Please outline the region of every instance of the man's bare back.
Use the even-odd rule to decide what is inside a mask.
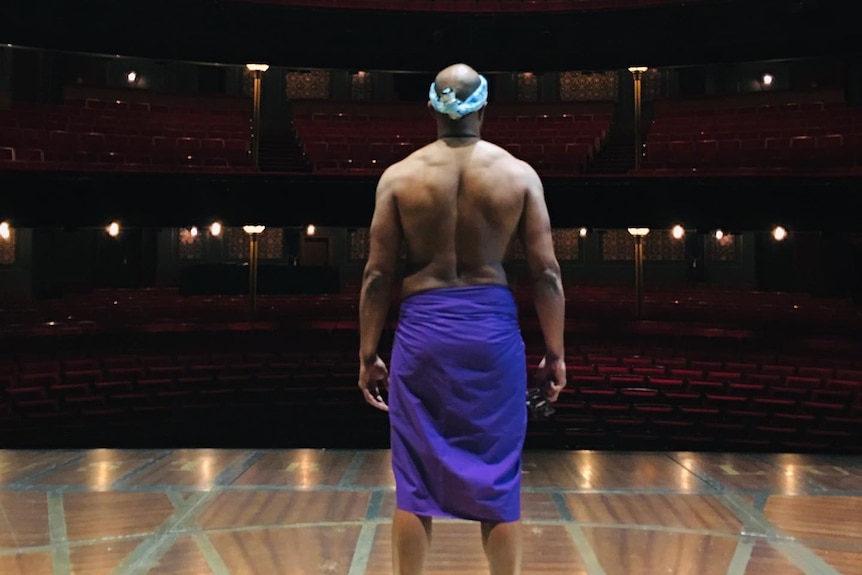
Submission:
[[[403,281],[402,295],[406,297],[417,292],[438,288],[494,284],[507,285],[503,262],[508,247],[522,220],[526,196],[538,181],[533,169],[501,148],[486,141],[464,138],[442,138],[424,147],[388,169],[381,180],[381,186],[390,189],[396,207],[406,249],[407,267]]]
[[[487,80],[470,67],[459,63],[440,71],[430,89],[428,107],[437,125],[437,140],[387,169],[378,183],[369,237],[369,254],[363,275],[363,285],[360,297],[360,386],[369,404],[381,410],[389,409],[374,391],[388,371],[376,351],[384,328],[402,248],[406,248],[407,262],[401,292],[403,297],[433,289],[479,285],[508,285],[502,262],[515,233],[519,234],[534,289],[534,303],[548,350],[536,373],[540,381],[554,380],[546,395],[554,402],[565,383],[563,332],[565,303],[559,264],[554,254],[550,220],[541,182],[533,168],[480,137],[487,97]]]

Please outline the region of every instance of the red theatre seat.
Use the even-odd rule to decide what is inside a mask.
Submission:
[[[652,7],[670,4],[679,4],[679,0],[492,0],[244,0],[251,2],[313,7],[315,8],[363,10],[474,13],[543,12],[592,11]],[[689,0],[689,2],[704,0]]]
[[[119,100],[115,95],[71,96],[62,106],[17,104],[10,111],[0,111],[0,162],[3,167],[36,167],[40,169],[138,169],[151,165],[160,169],[187,168],[191,166],[210,166],[217,159],[213,167],[249,170],[250,122],[247,103],[242,99],[210,98],[191,99],[135,91],[134,98],[152,98],[153,102]]]
[[[298,102],[294,109],[294,126],[306,158],[317,173],[377,173],[434,139],[434,128],[422,107],[412,104],[398,105],[370,103],[343,103],[326,101],[312,102]],[[484,128],[484,137],[506,149],[514,155],[532,163],[540,173],[555,175],[576,175],[605,141],[613,110],[613,103],[584,103],[551,105],[501,105],[488,112]]]
[[[655,116],[647,132],[645,170],[688,169],[704,169],[743,173],[753,170],[790,170],[798,172],[829,170],[851,170],[862,161],[862,110],[848,107],[840,92],[821,91],[806,93],[760,93],[721,98],[694,100],[661,100],[656,102]]]

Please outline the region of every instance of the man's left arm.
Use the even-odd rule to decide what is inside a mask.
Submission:
[[[392,179],[385,172],[377,187],[375,207],[370,229],[370,248],[368,260],[364,270],[359,310],[360,336],[360,386],[371,404],[381,409],[385,406],[378,398],[376,391],[376,381],[386,381],[387,374],[385,366],[378,356],[379,341],[386,322],[391,299],[391,293],[401,249],[402,235],[396,200],[392,187]]]

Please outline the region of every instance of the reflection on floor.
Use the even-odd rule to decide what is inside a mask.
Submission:
[[[287,451],[216,450],[136,451],[95,450],[91,451],[0,451],[0,572],[4,575],[273,575],[277,574],[390,575],[390,520],[394,510],[394,487],[388,451],[291,450]],[[862,461],[861,457],[671,453],[527,452],[524,458],[523,508],[525,541],[524,574],[657,575],[862,574]],[[477,525],[459,521],[437,521],[427,574],[487,574]]]

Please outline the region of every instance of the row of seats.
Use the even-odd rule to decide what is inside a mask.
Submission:
[[[192,158],[206,159],[219,158],[227,160],[233,165],[246,165],[250,164],[249,140],[213,138],[202,139],[187,137],[174,138],[160,137],[106,135],[97,133],[78,134],[66,131],[53,131],[29,140],[17,142],[0,140],[1,159],[9,161],[90,162],[148,164],[152,163],[161,164],[179,162],[183,163]]]
[[[376,127],[382,126],[388,130],[405,122],[412,124],[420,120],[425,120],[422,124],[429,125],[426,117],[415,114],[411,114],[406,117],[373,117],[366,113],[359,113],[339,112],[335,113],[306,111],[294,115],[294,121],[299,122],[309,129],[337,129],[347,124],[357,123],[363,125],[365,130],[372,130]],[[584,114],[580,113],[576,114],[571,113],[551,114],[543,113],[539,110],[535,110],[530,114],[508,115],[487,115],[483,124],[484,130],[496,126],[526,129],[522,124],[529,124],[533,129],[549,127],[555,127],[565,130],[573,123],[579,124],[597,121],[605,123],[611,120],[612,114],[608,113]]]
[[[366,145],[319,142],[310,142],[305,147],[305,155],[318,174],[364,173],[381,172],[388,166],[404,158],[415,150],[415,146],[411,143],[390,144],[375,142]],[[542,175],[576,175],[591,156],[594,149],[591,143],[552,144],[525,144],[511,143],[502,146],[515,156],[530,162]]]
[[[650,406],[597,403],[581,403],[559,412],[552,424],[534,424],[527,437],[527,447],[583,449],[623,449],[712,451],[823,452],[860,453],[859,439],[862,434],[862,418],[855,416],[776,412],[769,411],[768,404],[751,408],[722,410],[716,407],[693,405],[670,409],[663,405]]]
[[[738,119],[747,119],[753,121],[768,121],[780,119],[793,120],[851,116],[855,116],[855,108],[842,100],[822,100],[814,99],[796,102],[781,102],[765,103],[739,100],[729,97],[725,99],[715,99],[703,100],[697,104],[684,100],[680,106],[676,106],[673,100],[659,100],[655,116],[656,122],[679,123],[707,122],[719,119],[729,120]]]
[[[832,168],[815,168],[804,166],[758,166],[706,167],[664,168],[646,167],[632,169],[627,172],[627,176],[642,178],[673,178],[688,177],[692,178],[743,177],[784,177],[801,175],[823,177],[842,177],[862,175],[862,166],[839,166]]]
[[[390,118],[383,121],[371,120],[369,115],[342,113],[329,114],[313,112],[298,116],[293,120],[297,135],[307,159],[317,173],[359,173],[381,171],[390,164],[405,157],[415,149],[435,139],[433,128],[426,118]],[[607,137],[611,119],[610,114],[567,114],[553,115],[536,113],[507,117],[488,118],[483,127],[483,137],[505,148],[514,155],[531,163],[544,175],[573,175],[578,173],[599,149]]]
[[[572,373],[584,375],[641,375],[730,381],[738,379],[741,374],[756,375],[770,384],[816,387],[814,379],[822,380],[837,379],[862,382],[862,348],[853,340],[848,340],[850,347],[841,348],[835,341],[827,341],[818,346],[815,339],[808,342],[809,353],[751,346],[728,348],[716,345],[702,349],[685,345],[685,337],[673,344],[644,342],[630,343],[587,342],[574,337],[567,349],[567,357]],[[358,343],[358,333],[349,329],[309,328],[302,340],[304,346],[294,345],[295,350],[285,350],[277,344],[252,351],[211,349],[205,345],[178,351],[168,343],[158,351],[136,350],[130,351],[74,350],[66,352],[40,348],[33,351],[5,348],[0,353],[0,374],[33,373],[59,374],[76,371],[159,366],[182,366],[209,365],[224,369],[243,363],[289,365],[293,368],[356,367],[354,344]],[[298,310],[315,306],[324,296],[294,296]],[[528,346],[527,363],[537,363],[542,357]],[[343,307],[340,311],[321,309],[323,315],[351,313],[356,309]],[[194,298],[185,298],[190,305],[195,303]],[[796,383],[795,377],[808,379]]]
[[[774,125],[758,125],[750,123],[741,123],[736,125],[724,123],[718,123],[714,125],[705,125],[677,127],[661,127],[653,126],[649,140],[657,142],[690,139],[753,139],[803,137],[819,137],[829,135],[848,135],[862,133],[862,124],[855,126],[851,126],[845,122],[824,125],[781,123]]]
[[[65,152],[28,148],[18,148],[0,147],[0,169],[29,170],[117,171],[172,171],[176,170],[189,171],[207,171],[212,170],[236,172],[256,172],[257,168],[252,166],[247,152],[238,151],[230,155],[222,154],[208,156],[179,153],[164,153],[148,154],[144,152],[113,152],[99,153],[83,151]]]
[[[99,111],[106,110],[125,112],[146,112],[187,115],[192,114],[201,114],[230,117],[247,116],[247,112],[244,108],[244,104],[239,106],[234,103],[228,106],[215,105],[202,108],[198,105],[173,102],[172,103],[138,100],[126,100],[115,98],[85,97],[68,96],[64,100],[64,104],[70,108]],[[140,90],[134,90],[136,94],[140,94]]]
[[[862,388],[862,366],[846,358],[837,359],[838,367],[829,364],[829,358],[822,365],[798,365],[787,363],[761,363],[715,359],[701,360],[687,358],[684,351],[671,357],[628,356],[618,357],[583,355],[576,352],[567,354],[568,374],[577,387],[601,386],[608,389],[652,387],[656,389],[703,393],[729,393],[751,397],[768,390],[781,389],[783,393],[799,398],[839,400],[846,405]],[[0,380],[7,389],[41,387],[62,383],[92,383],[126,378],[183,377],[188,376],[238,374],[254,375],[260,372],[289,370],[293,375],[311,373],[325,377],[355,372],[358,367],[354,352],[335,350],[326,355],[310,358],[298,353],[275,354],[207,353],[120,355],[101,357],[66,357],[62,359],[0,358]],[[531,354],[527,357],[528,370],[538,364],[542,357]],[[343,334],[342,344],[352,350],[352,339]]]
[[[511,124],[499,122],[489,122],[483,126],[482,134],[485,139],[502,144],[516,143],[561,144],[581,142],[599,145],[606,138],[610,120],[599,120],[597,121],[570,123],[556,126],[552,125],[532,126]],[[387,125],[374,125],[369,128],[346,126],[319,126],[314,123],[296,121],[295,125],[302,138],[309,141],[322,141],[330,143],[348,143],[359,144],[380,141],[408,142],[421,145],[427,144],[435,138],[434,130],[415,121],[394,123]]]
[[[42,329],[48,331],[85,323],[95,329],[121,325],[141,326],[149,324],[201,322],[220,323],[246,320],[247,298],[239,296],[187,297],[179,295],[176,289],[144,289],[140,290],[98,290],[90,293],[70,294],[55,300],[28,301],[12,300],[0,304],[0,327],[11,330]],[[663,326],[670,331],[695,322],[713,327],[724,326],[745,329],[754,329],[765,326],[852,327],[862,321],[862,309],[847,300],[822,300],[802,293],[774,293],[731,290],[664,289],[653,287],[647,291],[643,309],[646,318],[661,320],[661,325],[652,326],[657,330]],[[297,322],[325,321],[338,325],[355,324],[359,294],[348,290],[344,293],[318,296],[261,296],[261,319],[266,321]],[[629,317],[634,306],[633,290],[626,287],[567,286],[567,319],[574,330],[579,323]],[[516,290],[526,326],[534,320],[529,290]],[[393,294],[393,310],[397,309],[398,294]]]
[[[660,107],[646,137],[644,169],[689,169],[780,168],[800,170],[850,168],[862,162],[862,111],[843,102],[809,102],[741,107],[720,107],[721,101],[709,101],[702,104],[704,108],[691,108],[692,104],[675,109],[670,106]]]
[[[615,9],[627,9],[692,3],[679,0],[501,0],[328,0],[244,0],[249,2],[269,3],[293,6],[309,6],[317,8],[406,11],[480,12],[551,12],[584,11]]]
[[[202,152],[217,153],[238,151],[248,153],[248,139],[213,137],[202,138],[191,136],[176,137],[164,136],[105,134],[96,132],[79,132],[60,130],[45,131],[29,130],[15,131],[11,129],[0,128],[0,141],[9,146],[35,148],[41,148],[52,151],[71,152],[77,151],[90,152],[121,151],[159,151],[193,154]]]
[[[659,141],[647,141],[644,167],[671,168],[723,168],[746,167],[794,167],[801,169],[849,167],[862,162],[862,134],[845,135],[832,134],[816,137],[810,136],[733,139],[710,139]]]
[[[138,102],[85,100],[60,106],[20,105],[9,111],[0,113],[0,168],[31,169],[160,171],[176,169],[198,171],[220,170],[251,171],[249,115],[246,111],[236,110],[207,109],[205,101],[199,110],[173,109],[167,106]]]
[[[713,122],[700,122],[689,124],[672,124],[665,122],[655,122],[650,126],[649,139],[655,141],[664,141],[695,138],[754,138],[812,136],[821,136],[831,134],[848,135],[862,132],[862,113],[857,119],[845,118],[820,121],[805,120],[793,121],[778,119],[762,122],[748,121],[744,119],[734,122],[718,119]]]
[[[250,115],[248,110],[207,110],[204,103],[202,109],[185,111],[150,112],[115,109],[95,110],[64,105],[50,106],[46,105],[16,104],[12,110],[0,111],[0,127],[43,130],[68,130],[81,133],[94,132],[125,135],[171,136],[180,131],[196,133],[195,137],[224,137],[236,134],[247,135],[250,128]]]
[[[712,368],[745,367],[720,360],[696,360],[685,357],[685,351],[673,357],[613,356],[591,346],[573,346],[570,383],[559,399],[554,425],[565,430],[566,440],[581,446],[631,446],[635,440],[666,448],[685,446],[689,440],[718,448],[727,440],[754,440],[749,447],[774,448],[789,442],[802,449],[835,449],[858,439],[862,429],[862,369],[820,371],[805,379],[793,365],[757,365],[758,371],[738,378],[717,374]],[[235,347],[229,352],[91,357],[37,362],[27,360],[8,365],[0,377],[0,428],[36,423],[55,425],[62,422],[78,427],[139,417],[142,425],[162,425],[162,416],[179,420],[221,413],[276,411],[315,414],[313,420],[302,421],[307,431],[364,416],[362,399],[355,386],[357,368],[352,349],[330,348],[313,352],[241,352]],[[529,431],[533,440],[549,436],[548,426],[534,423]],[[635,370],[654,369],[659,363],[673,365],[660,375],[646,372],[636,375]],[[816,375],[856,377],[852,379],[821,379]],[[615,373],[612,367],[626,367],[631,371]]]
[[[607,382],[601,379],[573,376],[557,407],[563,413],[588,407],[592,410],[619,415],[638,412],[682,416],[695,411],[744,419],[767,420],[767,413],[803,423],[812,423],[823,416],[862,419],[862,405],[859,398],[860,382],[854,382],[854,386],[836,389],[809,390],[740,383],[721,388],[700,382],[670,386],[659,378],[636,384]],[[330,374],[319,372],[296,373],[285,367],[244,366],[239,370],[215,372],[200,369],[189,374],[176,373],[170,367],[156,368],[142,375],[117,370],[111,377],[101,378],[86,372],[73,372],[59,381],[51,382],[45,377],[27,376],[21,384],[0,386],[0,401],[25,413],[64,403],[70,398],[80,399],[76,403],[111,400],[117,392],[143,392],[175,398],[179,391],[188,396],[216,388],[227,394],[239,395],[247,387],[265,388],[272,394],[292,395],[301,390],[306,397],[319,393],[326,393],[329,386],[344,387],[354,394],[358,368]]]

